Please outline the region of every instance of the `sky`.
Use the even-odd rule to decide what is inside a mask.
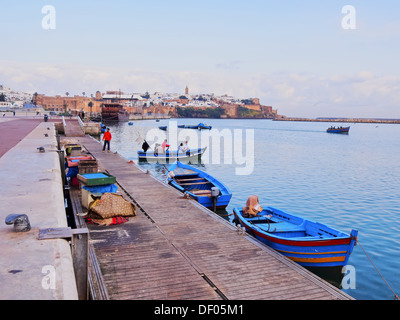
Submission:
[[[261,103],[277,109],[279,114],[291,117],[333,117],[400,118],[400,0],[297,1],[241,0],[174,0],[54,1],[2,0],[0,15],[1,48],[0,53],[0,84],[16,90],[54,95],[93,94],[97,91],[118,90],[128,93],[161,92],[184,93],[185,87],[189,87],[190,94],[213,93],[217,95],[229,95],[239,98],[260,98]],[[55,11],[49,11],[46,6],[51,6]]]

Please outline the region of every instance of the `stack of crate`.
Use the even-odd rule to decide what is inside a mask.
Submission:
[[[90,188],[82,188],[82,206],[88,209],[91,202],[96,199],[101,197],[104,192],[117,192],[117,186],[113,183],[117,182],[115,177],[104,172],[96,172],[94,173],[78,173],[78,179],[81,184]]]
[[[79,161],[78,168],[79,174],[95,173],[98,172],[98,165],[97,160],[93,159],[94,160],[83,160]]]

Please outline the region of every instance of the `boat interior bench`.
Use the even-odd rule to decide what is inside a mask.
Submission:
[[[211,195],[211,190],[197,190],[193,191],[189,190],[187,191],[190,192],[196,195],[207,196],[207,195]]]
[[[180,186],[193,185],[199,185],[206,184],[210,184],[210,182],[208,181],[204,181],[206,182],[202,182],[186,183],[179,183]]]
[[[256,225],[260,225],[258,226],[263,229],[268,227],[268,223],[269,221],[269,228],[270,232],[278,233],[279,232],[305,232],[306,230],[304,223],[297,225],[287,222],[279,220],[273,221],[276,220],[272,217],[273,218],[268,218],[268,221],[267,220],[266,218],[254,217],[256,218],[248,218],[247,220],[251,223]]]
[[[178,182],[191,181],[201,180],[205,180],[205,179],[201,177],[193,178],[183,178],[179,177],[179,179],[177,178],[174,179]]]

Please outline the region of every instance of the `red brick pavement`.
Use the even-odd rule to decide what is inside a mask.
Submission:
[[[0,122],[0,157],[1,157],[12,148],[17,144],[43,121],[43,119],[14,119],[10,121]]]

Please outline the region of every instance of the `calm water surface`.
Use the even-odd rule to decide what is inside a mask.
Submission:
[[[332,123],[304,122],[277,122],[268,120],[174,119],[157,122],[153,120],[134,121],[134,125],[123,123],[110,125],[113,136],[111,149],[118,152],[127,159],[137,161],[137,152],[141,146],[136,141],[139,132],[144,138],[150,134],[168,134],[157,129],[160,125],[189,124],[198,124],[200,121],[213,126],[211,133],[231,132],[233,137],[234,129],[240,129],[242,140],[236,139],[221,139],[220,158],[220,163],[216,163],[217,154],[212,147],[213,139],[202,140],[200,131],[192,130],[183,131],[191,136],[190,146],[202,143],[208,146],[207,152],[203,157],[202,163],[196,165],[224,182],[232,190],[233,196],[226,212],[221,213],[231,220],[232,208],[244,206],[248,197],[253,194],[258,195],[262,206],[273,206],[304,217],[324,223],[348,233],[353,229],[359,229],[358,240],[385,279],[396,293],[400,293],[400,125],[378,124],[350,124],[350,135],[329,134],[325,131]],[[360,246],[356,245],[348,263],[355,268],[355,289],[341,289],[357,299],[393,299],[394,295],[376,271]],[[241,156],[252,155],[251,148],[246,146],[246,129],[250,129],[254,134],[254,168],[249,175],[236,175],[236,169],[245,166],[236,159],[232,151],[242,145]],[[161,165],[144,163],[139,165],[144,169],[148,169],[158,178],[165,181],[166,168]],[[181,129],[174,135],[184,140]],[[199,138],[196,142],[194,134]]]

